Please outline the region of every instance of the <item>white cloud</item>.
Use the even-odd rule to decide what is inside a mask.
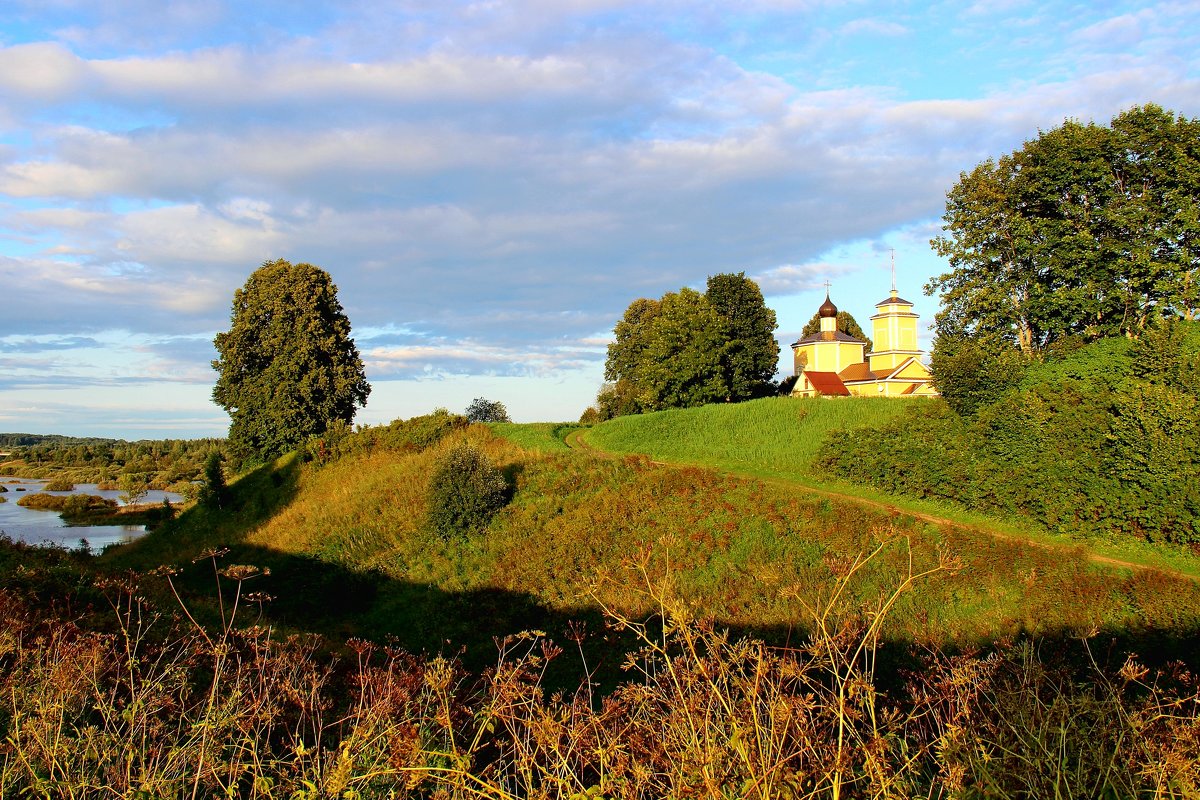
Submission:
[[[36,99],[41,102],[61,100],[82,90],[86,84],[87,70],[85,63],[60,44],[48,42],[40,42],[0,48],[0,84],[10,95],[27,100]]]
[[[1071,117],[1103,121],[1132,104],[1154,101],[1194,116],[1200,106],[1194,8],[1170,3],[1111,18],[1001,1],[967,11],[763,0],[732,5],[604,0],[459,3],[262,4],[251,25],[236,4],[175,3],[158,20],[179,25],[158,35],[144,18],[150,0],[126,0],[125,4],[27,5],[28,18],[45,13],[44,41],[0,47],[0,92],[11,100],[0,113],[0,234],[8,246],[0,265],[7,294],[0,334],[87,336],[119,328],[141,337],[218,328],[227,322],[229,299],[255,265],[278,256],[328,268],[357,330],[390,332],[361,340],[377,375],[520,373],[595,373],[611,325],[633,298],[701,284],[708,273],[745,270],[802,323],[824,278],[849,274],[879,254],[829,255],[848,242],[872,242],[937,218],[957,173]],[[908,85],[904,76],[970,53],[988,47],[987,87],[951,92]],[[142,353],[141,370],[199,381],[207,368],[205,347]],[[72,373],[61,352],[8,354],[32,377],[43,367],[65,382]],[[901,61],[874,74],[861,39]],[[923,61],[930,41],[948,47],[937,61]]]
[[[855,268],[847,265],[820,261],[799,265],[783,265],[771,268],[752,276],[759,285],[764,295],[770,297],[775,297],[799,294],[823,289],[826,280],[853,272]]]

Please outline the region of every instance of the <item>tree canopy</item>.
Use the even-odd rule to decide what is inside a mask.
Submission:
[[[465,417],[470,422],[486,423],[495,422],[512,422],[503,403],[496,401],[491,401],[481,397],[473,400],[465,410]]]
[[[350,334],[350,324],[337,298],[337,291],[328,273],[312,265],[279,260],[263,263],[234,294],[230,329],[217,335],[214,343],[220,357],[212,364],[218,375],[212,398],[230,414],[229,450],[240,460],[272,458],[296,448],[309,436],[322,434],[332,422],[351,423],[358,407],[365,405],[370,389],[359,353]]]
[[[1089,340],[1114,335],[1135,335],[1155,319],[1194,318],[1200,305],[1200,120],[1183,118],[1152,104],[1122,112],[1107,126],[1070,121],[1027,142],[1021,149],[962,174],[947,196],[943,235],[930,242],[938,254],[949,259],[952,269],[929,282],[926,293],[941,292],[942,309],[935,320],[939,339],[968,336],[1017,345],[1027,356],[1064,337],[1077,335]]]
[[[742,273],[710,276],[705,294],[686,288],[664,295],[659,301],[643,298],[633,301],[615,327],[615,341],[609,345],[605,376],[614,386],[601,393],[600,402],[611,414],[700,405],[713,402],[743,400],[769,392],[780,350],[774,337],[775,313],[766,306],[758,286]]]

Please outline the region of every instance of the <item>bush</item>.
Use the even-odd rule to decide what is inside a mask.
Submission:
[[[1192,337],[1200,337],[1200,327],[1192,323],[1162,324],[1144,332],[1142,340],[1106,339],[1070,350],[1071,342],[1063,342],[1052,357],[1010,371],[989,372],[1002,362],[988,359],[983,348],[963,348],[948,362],[964,371],[955,374],[957,401],[914,408],[917,413],[876,430],[831,434],[819,457],[819,466],[846,478],[869,483],[886,491],[951,500],[985,512],[1021,515],[1052,531],[1086,537],[1116,535],[1157,542],[1200,543],[1200,399],[1193,388],[1196,384]]]
[[[1008,391],[1019,384],[1026,368],[1026,360],[1019,350],[989,345],[968,339],[939,338],[931,355],[931,368],[934,386],[949,405],[958,413],[965,416],[972,415],[981,407],[997,401]]]
[[[333,463],[346,456],[373,452],[379,450],[398,452],[419,452],[438,443],[447,435],[468,425],[468,420],[463,416],[450,414],[443,409],[437,409],[433,413],[404,420],[398,419],[385,426],[364,425],[353,431],[349,427],[332,425],[323,435],[311,437],[306,443],[306,458],[321,466]]]
[[[497,401],[490,401],[485,398],[475,398],[465,411],[465,415],[468,421],[474,423],[507,422],[511,422],[504,405]]]
[[[58,492],[69,491],[74,491],[75,485],[70,479],[60,478],[48,482],[44,488],[44,491]]]
[[[492,465],[485,455],[470,445],[462,444],[449,451],[438,463],[430,483],[427,520],[431,528],[442,536],[447,538],[464,535],[487,526],[491,519],[508,501],[508,485],[501,471]]]

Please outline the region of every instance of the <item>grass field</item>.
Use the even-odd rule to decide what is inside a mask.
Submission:
[[[560,630],[576,616],[599,624],[599,607],[634,616],[649,613],[644,585],[666,581],[696,615],[782,642],[804,631],[812,599],[827,596],[847,562],[884,545],[881,553],[847,588],[855,606],[869,607],[909,574],[947,566],[921,582],[890,615],[884,633],[895,640],[967,646],[1021,633],[1055,636],[1101,628],[1112,633],[1200,627],[1200,585],[1155,574],[1131,574],[1095,566],[1081,549],[1049,549],[796,490],[791,482],[727,476],[707,469],[655,465],[644,456],[614,458],[553,448],[529,450],[483,426],[472,426],[421,452],[380,451],[351,455],[319,468],[287,461],[238,481],[234,508],[217,519],[201,510],[109,557],[113,564],[147,571],[163,563],[185,563],[207,549],[230,545],[229,561],[272,569],[258,588],[276,597],[270,613],[289,626],[339,635],[390,636],[416,650],[466,644],[473,655],[490,653],[492,637],[531,627]],[[505,472],[514,488],[512,501],[484,531],[465,539],[443,540],[423,524],[429,478],[440,455],[461,440],[474,444]],[[183,568],[197,594],[211,590],[211,567],[205,562]],[[538,435],[552,441],[549,427]]]
[[[911,410],[910,401],[867,398],[833,401],[821,399],[767,398],[738,404],[717,404],[616,418],[587,431],[585,438],[601,450],[622,453],[642,453],[658,460],[705,465],[748,473],[810,479],[815,477],[808,468],[830,430],[879,426]]]
[[[499,435],[529,450],[542,452],[547,451],[559,451],[568,449],[564,441],[565,435],[581,427],[575,423],[494,423],[489,426]]]
[[[737,404],[722,404],[615,418],[583,432],[586,441],[600,450],[613,453],[642,454],[658,461],[711,467],[736,474],[783,481],[820,492],[855,497],[868,503],[923,517],[937,517],[1008,537],[1059,548],[1085,546],[1101,558],[1175,572],[1200,580],[1200,557],[1188,549],[1126,540],[1081,540],[1046,530],[1024,518],[1003,518],[967,509],[954,502],[897,496],[814,468],[812,462],[829,433],[835,430],[874,429],[908,414],[920,414],[927,401],[876,398],[826,399],[769,398]]]

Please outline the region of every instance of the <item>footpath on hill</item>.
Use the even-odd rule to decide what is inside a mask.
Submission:
[[[795,479],[776,476],[764,476],[729,468],[693,463],[656,460],[652,459],[651,463],[662,466],[700,466],[745,479],[761,481],[814,495],[910,517],[941,526],[948,526],[1009,541],[1017,541],[1050,550],[1067,550],[1070,546],[1038,541],[982,524],[969,524],[925,512],[900,508],[895,505],[857,495],[815,486]],[[1135,571],[1144,570],[1157,570],[1200,583],[1200,577],[1182,572],[1120,559],[1096,553],[1085,548],[1086,556],[1091,562],[1113,568]],[[587,429],[576,429],[564,436],[564,442],[569,448],[604,457],[619,457],[624,454],[603,450],[586,439]]]

